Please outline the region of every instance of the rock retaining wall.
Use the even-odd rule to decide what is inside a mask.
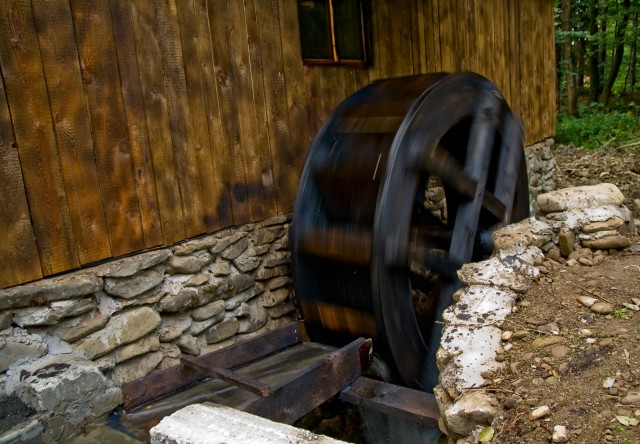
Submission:
[[[629,237],[636,234],[634,222],[628,209],[622,205],[623,197],[619,189],[610,183],[593,186],[577,187],[540,194],[536,200],[542,215],[506,227],[494,233],[495,251],[493,257],[485,261],[464,265],[457,275],[466,286],[454,295],[455,304],[444,311],[445,326],[437,360],[440,371],[439,383],[434,391],[441,412],[440,427],[450,443],[476,443],[483,428],[490,425],[500,414],[501,406],[491,391],[485,389],[493,374],[502,368],[507,342],[514,333],[500,328],[519,298],[540,275],[548,261],[574,266],[592,266],[604,260],[608,250],[627,247],[631,243]]]
[[[250,336],[260,334],[296,319],[289,268],[288,231],[290,216],[279,216],[258,223],[226,230],[168,248],[145,253],[92,268],[0,291],[0,384],[7,394],[14,394],[38,412],[46,413],[43,441],[51,442],[69,438],[88,421],[110,411],[122,402],[120,384],[145,376],[154,370],[178,365],[180,354],[200,355],[225,347]],[[73,417],[75,421],[65,421],[64,417]]]

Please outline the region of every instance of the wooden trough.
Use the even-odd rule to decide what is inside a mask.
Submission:
[[[360,338],[337,350],[309,342],[303,323],[291,323],[278,329],[224,349],[197,357],[183,355],[181,365],[165,369],[123,385],[125,415],[147,410],[160,400],[196,384],[215,378],[225,381],[227,385],[241,389],[245,392],[243,396],[235,396],[228,406],[279,422],[291,424],[338,394],[344,401],[376,411],[398,416],[426,427],[437,427],[439,412],[433,395],[365,377],[363,373],[368,369],[371,359],[371,340]],[[283,371],[271,376],[270,382],[255,379],[243,372],[247,367],[268,359],[279,364]],[[296,366],[295,347],[320,350],[311,364],[290,374],[289,367]]]

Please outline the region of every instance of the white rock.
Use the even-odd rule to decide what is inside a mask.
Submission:
[[[573,187],[552,191],[548,193],[537,195],[537,201],[539,206],[542,211],[546,213],[562,211],[569,209],[578,209],[594,207],[604,205],[621,205],[624,200],[624,196],[617,186],[609,183],[603,183],[597,185]]]
[[[579,296],[576,298],[579,303],[588,308],[589,308],[598,302],[599,300],[596,298],[588,296]]]
[[[498,411],[499,404],[495,397],[487,392],[474,390],[463,393],[452,406],[445,410],[443,414],[444,420],[449,430],[457,434],[465,436],[469,435],[477,425],[485,426],[490,425]]]
[[[555,425],[553,431],[552,438],[552,442],[557,443],[563,443],[568,442],[568,433],[566,427],[559,425]]]
[[[586,225],[596,222],[601,222],[616,217],[620,218],[626,222],[630,220],[631,213],[626,207],[622,206],[605,205],[598,207],[579,209],[554,213],[550,213],[545,216],[548,220],[561,222],[558,228],[563,228],[571,230],[576,230],[580,229]]]
[[[551,414],[551,410],[549,406],[545,405],[538,407],[530,411],[528,416],[530,420],[535,420],[543,418],[550,415]]]
[[[486,383],[481,374],[488,371],[496,372],[502,368],[503,364],[496,362],[495,357],[498,351],[502,351],[501,342],[501,330],[494,326],[475,327],[471,326],[448,325],[444,328],[441,343],[441,352],[437,358],[440,369],[440,384],[448,390],[453,390],[459,394],[468,388],[481,387]]]
[[[490,323],[504,320],[510,313],[517,296],[514,292],[507,290],[506,291],[491,287],[477,285],[473,285],[464,289],[459,299],[459,303],[453,305],[444,311],[443,317],[445,321],[455,323]]]

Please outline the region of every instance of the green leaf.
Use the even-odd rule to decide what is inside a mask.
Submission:
[[[617,415],[616,418],[622,425],[629,426],[635,426],[639,424],[640,423],[637,419],[630,417],[621,415]]]
[[[480,442],[484,443],[486,442],[490,442],[492,439],[494,435],[494,431],[492,427],[488,426],[484,427],[480,433],[479,438]]]

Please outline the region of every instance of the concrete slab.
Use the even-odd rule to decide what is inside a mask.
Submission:
[[[338,444],[343,442],[284,424],[278,423],[224,406],[208,403],[190,405],[165,418],[150,431],[152,444],[242,444],[275,443],[288,443],[292,444],[312,442],[319,444]]]

